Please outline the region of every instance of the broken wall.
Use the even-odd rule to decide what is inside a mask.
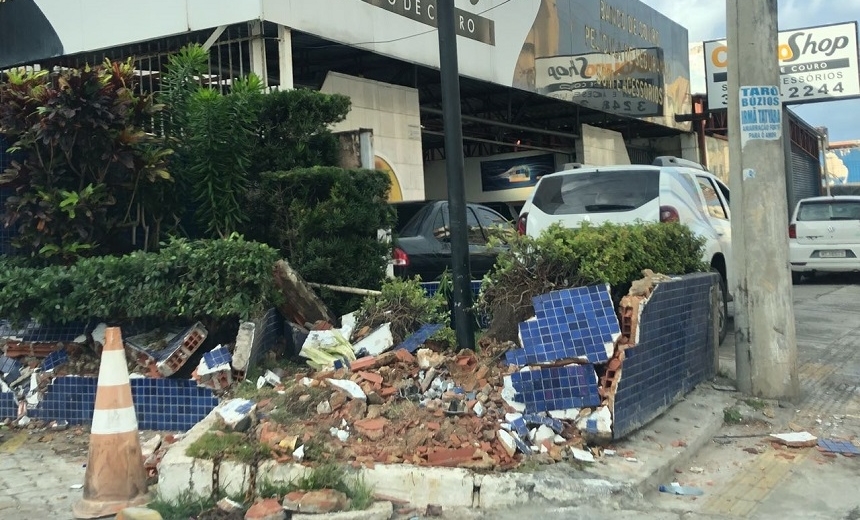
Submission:
[[[651,421],[700,383],[714,377],[716,369],[714,361],[718,346],[714,339],[712,318],[711,291],[719,282],[718,274],[702,273],[662,282],[657,286],[641,312],[638,328],[638,342],[624,351],[623,367],[615,396],[613,434],[616,439],[625,436]]]

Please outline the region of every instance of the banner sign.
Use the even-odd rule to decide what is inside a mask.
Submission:
[[[779,62],[781,78],[779,87],[783,104],[797,104],[860,97],[860,69],[858,65],[857,21],[840,24],[784,31],[780,32],[776,58]],[[710,109],[726,108],[729,94],[727,81],[728,49],[726,40],[704,42],[705,67],[708,103]]]

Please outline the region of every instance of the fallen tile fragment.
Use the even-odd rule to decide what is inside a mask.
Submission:
[[[771,434],[770,437],[774,441],[792,448],[813,447],[817,445],[818,438],[808,432],[791,432],[793,433]]]
[[[403,341],[403,342],[395,348],[398,350],[405,350],[410,353],[414,353],[419,348],[434,334],[443,328],[443,324],[425,324],[414,333]]]
[[[247,399],[235,398],[225,403],[215,410],[228,427],[236,431],[244,431],[248,429],[253,421],[253,417],[256,410],[256,403]]]
[[[676,482],[674,482],[668,485],[660,485],[659,490],[660,492],[683,496],[700,496],[704,495],[704,491],[698,488],[690,486],[683,486]]]
[[[838,439],[818,439],[818,447],[823,451],[833,453],[837,453],[845,455],[860,455],[860,449],[850,441]]]

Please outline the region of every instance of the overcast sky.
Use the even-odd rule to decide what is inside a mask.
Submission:
[[[695,42],[725,38],[725,0],[641,0],[687,28],[689,33],[689,42]],[[858,20],[860,16],[860,0],[779,0],[779,29],[784,30]],[[840,100],[842,101],[824,102],[792,107],[792,109],[813,126],[828,126],[831,141],[860,139],[860,100]]]

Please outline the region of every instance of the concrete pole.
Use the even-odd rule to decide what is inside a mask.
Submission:
[[[737,275],[734,289],[737,386],[742,392],[765,398],[794,398],[798,393],[797,352],[792,289],[788,259],[787,214],[784,141],[782,131],[775,140],[751,139],[742,145],[739,88],[746,86],[779,86],[777,10],[777,0],[727,0],[728,94],[733,261]]]
[[[251,71],[255,74],[262,80],[264,87],[268,87],[268,80],[267,65],[265,49],[265,43],[262,23],[259,19],[249,22],[250,36],[249,47]]]
[[[294,88],[293,67],[292,41],[290,28],[279,24],[278,29],[279,66],[279,90],[290,90]]]

